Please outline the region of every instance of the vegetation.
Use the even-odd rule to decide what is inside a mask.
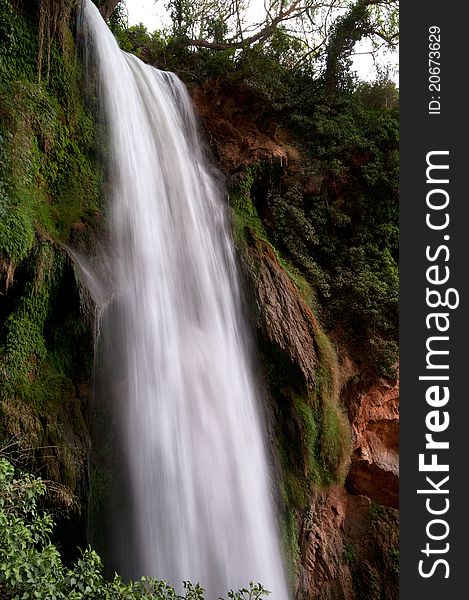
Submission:
[[[125,2],[117,0],[101,0],[102,12],[109,17],[110,26],[123,48],[138,55],[159,68],[177,71],[187,80],[201,81],[208,76],[223,76],[250,64],[260,78],[271,76],[276,67],[286,67],[290,74],[299,75],[304,72],[322,78],[330,91],[344,86],[356,45],[364,39],[368,41],[369,53],[373,56],[377,72],[388,71],[382,55],[392,55],[397,48],[399,36],[398,21],[398,3],[394,0],[357,0],[351,3],[333,0],[322,4],[311,0],[269,0],[264,3],[264,13],[251,14],[248,3],[241,0],[226,2],[215,0],[168,0],[165,8],[171,24],[168,28],[150,33],[142,24],[128,27],[126,21]],[[268,72],[259,68],[264,58],[275,57],[275,62],[270,63]],[[116,7],[111,14],[108,9]]]
[[[356,562],[358,557],[357,552],[353,545],[351,544],[347,544],[344,549],[343,557],[345,562],[346,562],[350,565],[352,565]]]
[[[392,377],[397,357],[398,321],[398,123],[397,104],[386,95],[393,91],[387,82],[373,86],[362,84],[355,90],[337,95],[326,103],[323,98],[310,99],[310,113],[304,109],[291,115],[298,133],[309,154],[304,171],[314,175],[319,183],[305,193],[295,179],[278,191],[272,190],[268,199],[266,215],[267,226],[277,246],[287,254],[315,287],[322,301],[324,323],[329,330],[338,322],[345,328],[352,353],[366,360],[375,371]],[[370,104],[378,100],[381,93],[392,106]]]
[[[373,52],[377,52],[384,45],[389,48],[395,48],[398,42],[398,6],[396,0],[356,0],[352,3],[332,1],[320,4],[314,0],[265,0],[263,13],[251,14],[249,3],[242,0],[223,1],[217,0],[169,0],[165,6],[171,21],[170,30],[164,33],[168,43],[174,48],[186,48],[199,53],[201,49],[220,53],[231,51],[233,57],[238,50],[245,51],[255,47],[262,50],[268,48],[280,31],[288,42],[296,46],[297,54],[296,62],[322,62],[328,73],[338,72],[334,66],[348,57],[357,41],[365,37],[372,43]],[[125,12],[119,0],[102,0],[102,13],[116,26],[116,19],[122,23]]]
[[[96,137],[93,120],[82,99],[80,77],[75,64],[73,43],[67,34],[68,52],[61,50],[59,39],[49,39],[47,51],[40,47],[37,31],[26,13],[13,8],[11,0],[1,0],[0,19],[5,35],[0,36],[0,58],[8,67],[0,72],[0,269],[3,273],[5,290],[13,286],[5,312],[0,344],[0,356],[5,387],[11,393],[30,387],[37,374],[44,371],[43,361],[49,359],[49,370],[69,371],[77,358],[75,351],[71,356],[61,353],[64,347],[52,349],[46,338],[57,337],[48,325],[52,301],[57,311],[57,288],[70,264],[61,248],[61,242],[68,242],[73,226],[87,220],[91,222],[99,210],[101,175],[95,164]],[[37,63],[43,52],[51,52],[46,77],[40,77]],[[77,323],[69,333],[78,337],[84,333]],[[35,393],[37,403],[41,394]]]
[[[339,401],[337,360],[329,336],[335,336],[368,375],[395,377],[398,351],[398,93],[393,83],[384,76],[373,83],[359,83],[351,76],[347,61],[350,45],[328,72],[302,60],[301,51],[282,30],[278,30],[265,45],[246,48],[236,56],[228,50],[211,53],[207,50],[198,50],[199,61],[188,55],[179,66],[179,73],[189,84],[196,85],[199,80],[225,78],[233,84],[253,90],[265,115],[275,115],[276,122],[285,130],[301,157],[294,170],[273,160],[249,165],[231,179],[230,198],[234,236],[247,270],[255,279],[257,267],[248,249],[259,240],[267,243],[318,320],[315,335],[319,364],[313,393],[301,385],[301,377],[286,355],[277,348],[261,343],[269,384],[275,400],[274,410],[277,445],[283,472],[281,491],[283,504],[282,523],[284,546],[294,583],[299,567],[299,523],[305,524],[314,491],[345,480],[351,445],[349,426]],[[345,547],[344,560],[350,564],[356,563],[356,553],[354,547]],[[337,24],[337,38],[350,25],[350,21]]]
[[[92,363],[92,339],[89,322],[81,309],[80,292],[73,266],[64,246],[77,231],[92,225],[99,211],[102,176],[95,160],[98,148],[94,120],[83,99],[81,72],[76,63],[74,41],[68,26],[73,1],[51,2],[45,0],[29,3],[0,0],[0,282],[2,298],[0,306],[0,438],[31,468],[41,468],[44,474],[64,486],[54,500],[66,510],[81,511],[71,498],[83,477],[86,431],[83,401],[84,383],[88,381]]]
[[[274,410],[277,446],[283,473],[281,485],[282,513],[282,533],[292,586],[300,568],[299,532],[298,521],[305,521],[313,492],[336,483],[344,483],[350,451],[351,438],[348,423],[339,401],[337,358],[329,340],[315,321],[315,339],[318,362],[314,390],[308,389],[302,382],[302,378],[285,354],[277,348],[261,342],[270,388],[276,400]],[[251,191],[256,179],[267,166],[258,165],[246,170],[243,177],[233,187],[230,194],[234,234],[246,271],[255,279],[258,266],[250,255],[249,248],[257,238],[267,243],[311,309],[313,315],[317,308],[317,300],[312,287],[299,271],[270,244],[266,231],[252,200]]]

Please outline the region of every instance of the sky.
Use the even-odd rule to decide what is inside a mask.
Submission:
[[[137,24],[141,22],[146,26],[148,30],[152,31],[164,25],[169,25],[170,21],[167,15],[164,7],[168,0],[138,0],[126,0],[129,19],[129,25]],[[250,13],[254,15],[258,14],[262,14],[264,4],[264,0],[249,0],[249,9],[247,14],[249,18]]]
[[[142,22],[150,32],[163,26],[169,27],[170,22],[164,7],[168,0],[130,0],[126,0],[129,20],[129,25],[137,24]],[[363,52],[364,54],[356,54],[353,59],[353,63],[352,68],[357,71],[360,79],[367,80],[373,79],[375,75],[372,59],[370,55],[366,54],[367,47],[362,45],[361,47],[357,48],[357,52]],[[250,0],[251,11],[254,16],[262,13],[264,0]],[[397,65],[397,54],[394,58],[394,64]],[[393,79],[397,82],[397,74]]]
[[[141,22],[146,26],[148,30],[152,31],[160,27],[162,23],[162,19],[161,14],[165,12],[164,9],[165,0],[158,0],[155,4],[155,0],[126,0],[129,19],[129,25],[137,24]]]

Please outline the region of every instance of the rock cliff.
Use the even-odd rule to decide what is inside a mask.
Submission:
[[[265,195],[269,193],[262,164],[278,165],[281,179],[297,182],[306,197],[336,183],[322,176],[320,168],[306,173],[302,165],[305,159],[295,143],[295,137],[273,117],[266,102],[251,90],[228,82],[213,82],[194,88],[192,92],[210,148],[230,185],[235,237],[239,251],[253,321],[257,329],[257,340],[270,393],[270,411],[273,422],[273,452],[280,466],[281,506],[287,555],[292,565],[292,581],[298,600],[398,599],[399,418],[398,405],[399,387],[398,378],[382,378],[361,358],[360,347],[353,348],[340,327],[331,327],[326,332],[315,314],[322,313],[313,290],[303,276],[272,244],[266,231]],[[331,410],[336,416],[339,449],[335,448],[336,458],[323,465],[322,476],[312,472],[317,467],[310,463],[320,457],[328,443],[326,426],[320,432],[321,440],[314,440],[308,433],[310,415],[320,427]],[[293,450],[281,448],[288,438]],[[328,391],[323,390],[325,374],[329,382]]]

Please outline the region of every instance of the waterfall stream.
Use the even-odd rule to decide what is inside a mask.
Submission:
[[[98,99],[109,136],[109,177],[106,256],[101,257],[112,273],[112,293],[102,309],[96,367],[97,376],[96,397],[105,414],[98,431],[103,453],[114,466],[118,482],[94,519],[93,529],[103,528],[106,560],[127,577],[154,576],[176,585],[184,580],[199,582],[212,600],[253,580],[271,590],[273,600],[287,600],[288,594],[283,568],[257,389],[243,322],[237,272],[223,192],[205,156],[190,98],[184,86],[174,74],[159,71],[121,51],[91,0],[84,0],[79,23],[87,64],[94,67],[89,77],[97,80]]]

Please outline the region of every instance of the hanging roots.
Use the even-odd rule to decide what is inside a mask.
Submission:
[[[66,31],[72,11],[77,1],[78,0],[39,0],[38,4],[39,16],[39,34],[38,57],[38,73],[40,82],[45,68],[45,80],[49,80],[50,73],[51,47],[54,40],[58,41],[64,52],[66,49]]]
[[[8,258],[3,257],[0,253],[0,283],[1,281],[5,289],[0,290],[0,294],[6,293],[11,285],[13,284],[14,276],[16,265],[14,261]]]

